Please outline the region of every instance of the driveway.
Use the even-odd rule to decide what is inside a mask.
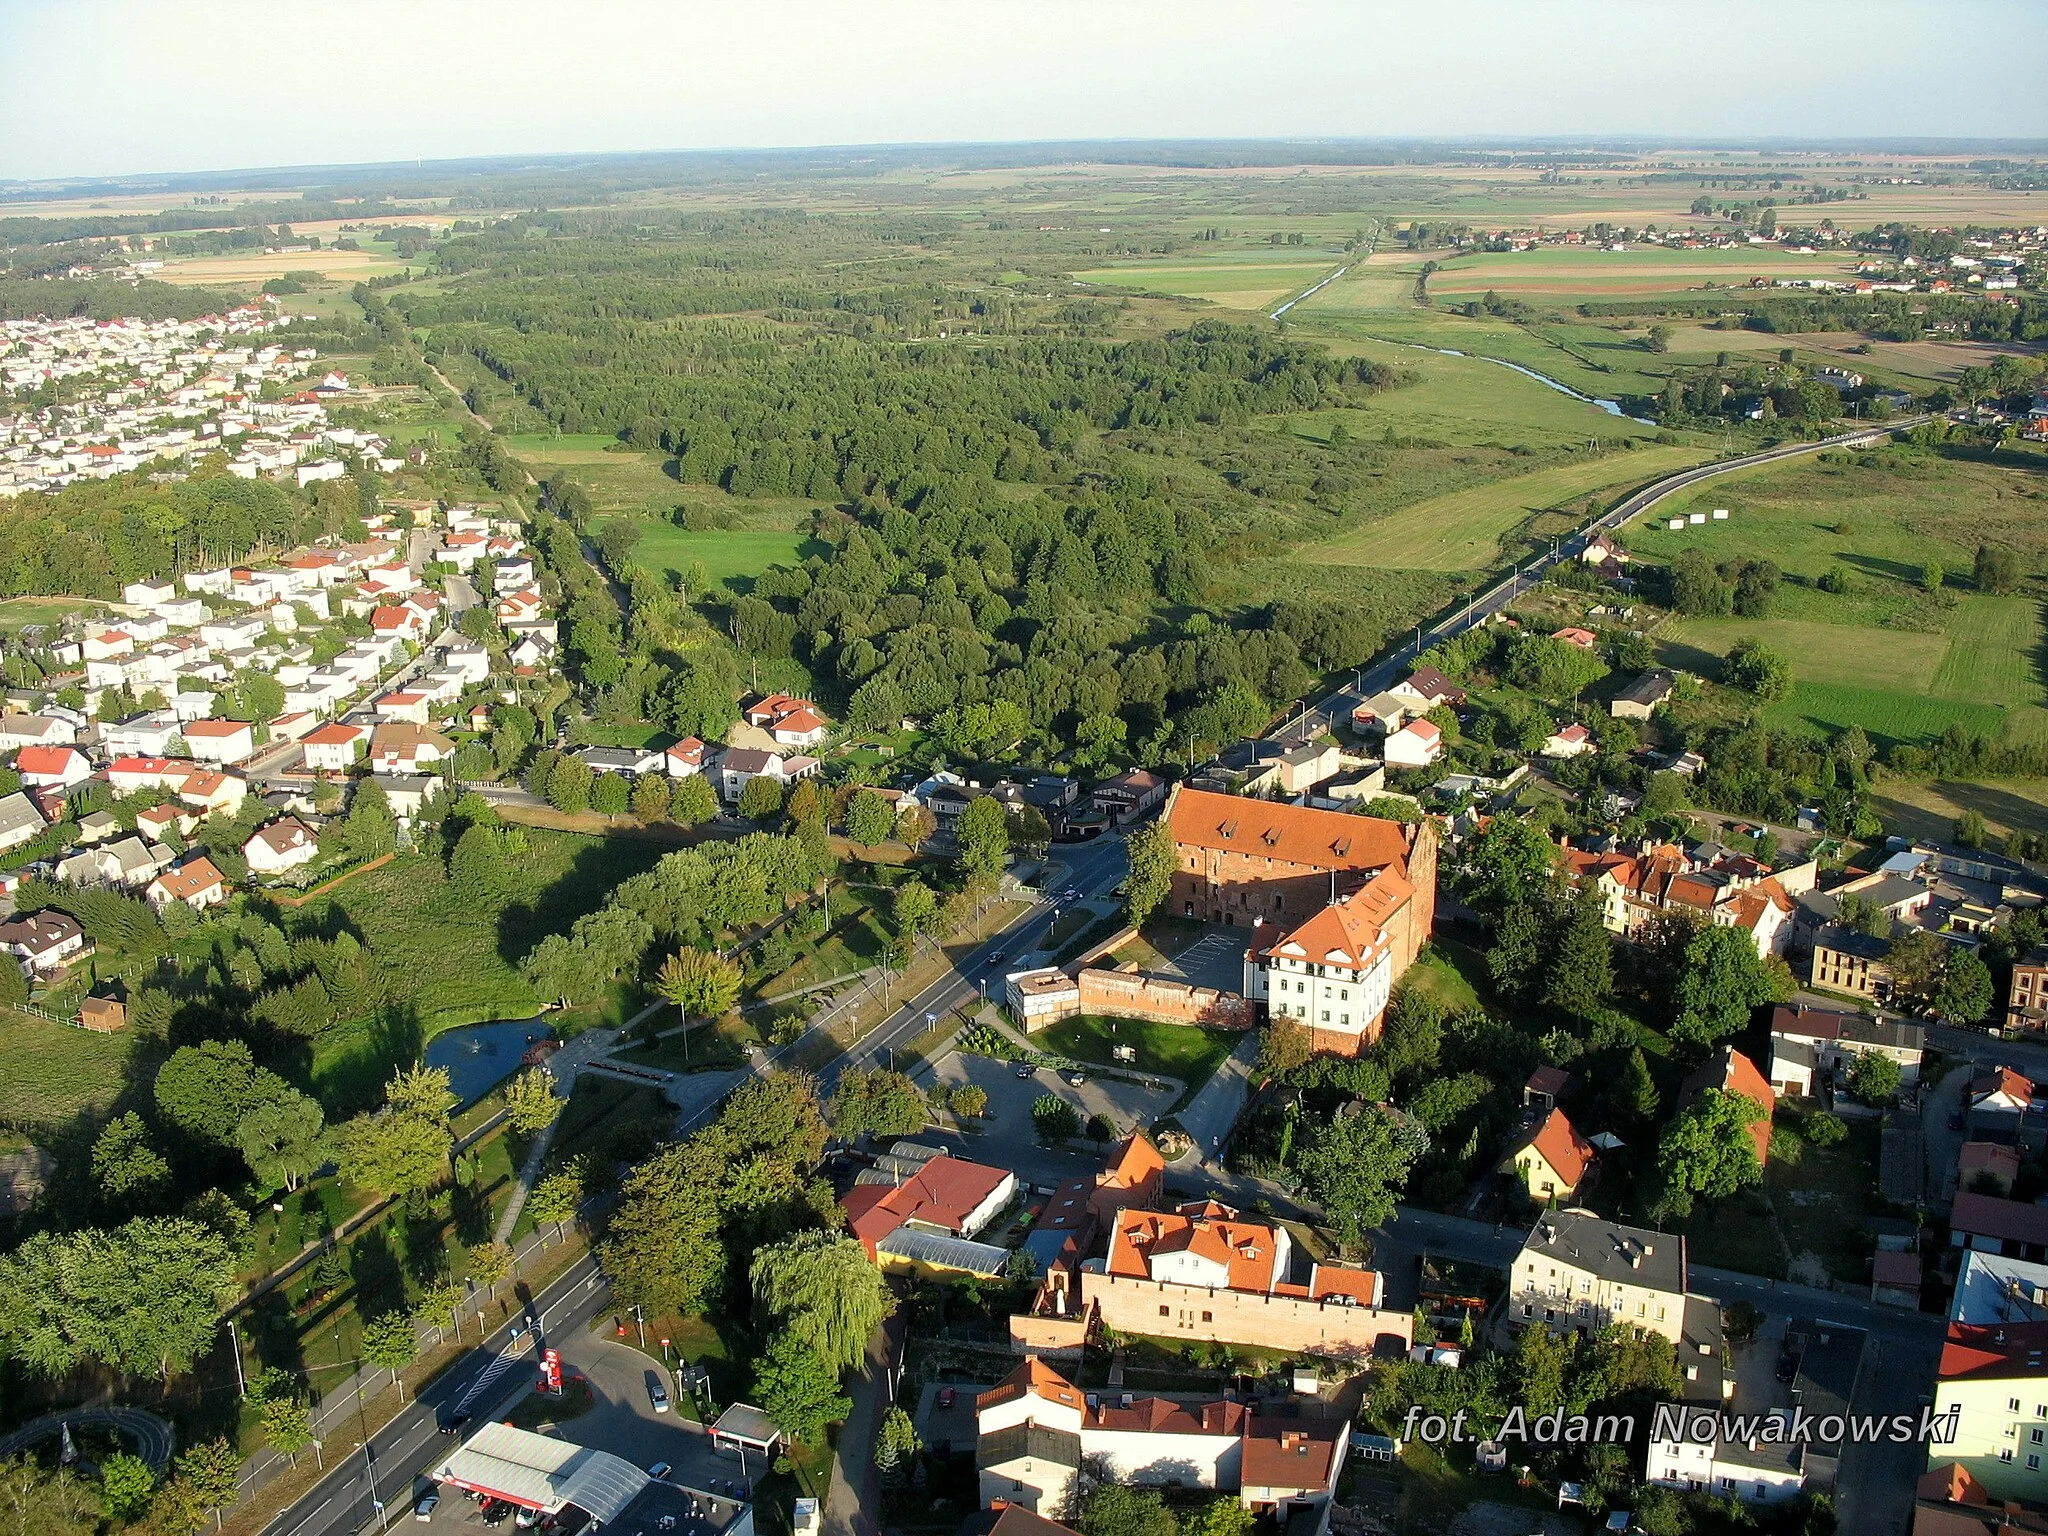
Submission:
[[[1192,1139],[1202,1163],[1214,1160],[1243,1110],[1249,1096],[1251,1076],[1259,1057],[1260,1039],[1258,1031],[1249,1031],[1178,1118]]]
[[[707,1431],[674,1411],[658,1415],[651,1406],[649,1386],[661,1382],[675,1399],[675,1383],[657,1361],[611,1336],[608,1316],[596,1331],[580,1329],[552,1341],[562,1351],[566,1371],[580,1372],[590,1384],[596,1405],[588,1412],[556,1427],[560,1438],[571,1443],[612,1452],[644,1468],[663,1460],[673,1465],[672,1480],[711,1492],[710,1480],[733,1480],[742,1477],[737,1455],[713,1453]],[[758,1476],[758,1464],[747,1469]]]
[[[1084,1083],[1076,1087],[1049,1069],[1034,1069],[1027,1078],[1017,1077],[1017,1064],[953,1050],[917,1077],[921,1087],[935,1081],[951,1087],[972,1083],[987,1091],[994,1122],[985,1126],[985,1140],[1009,1142],[1032,1139],[1031,1108],[1041,1096],[1051,1093],[1074,1105],[1084,1119],[1100,1113],[1114,1122],[1121,1134],[1137,1126],[1148,1126],[1166,1113],[1182,1091],[1178,1081],[1157,1079],[1166,1085],[1156,1089],[1132,1081],[1086,1072]]]
[[[1937,1210],[1947,1210],[1955,1194],[1958,1156],[1967,1132],[1950,1128],[1953,1120],[1964,1113],[1967,1085],[1977,1069],[1967,1064],[1955,1067],[1925,1092],[1921,1117],[1927,1172],[1926,1188],[1930,1204]]]

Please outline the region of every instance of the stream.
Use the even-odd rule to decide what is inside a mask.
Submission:
[[[1437,348],[1418,343],[1394,341],[1389,338],[1374,337],[1383,343],[1432,352],[1439,355],[1480,360],[1510,369],[1571,398],[1596,406],[1611,416],[1636,422],[1641,425],[1654,426],[1655,422],[1648,419],[1628,415],[1615,400],[1586,395],[1550,376],[1515,362],[1483,354],[1471,354],[1453,349]]]

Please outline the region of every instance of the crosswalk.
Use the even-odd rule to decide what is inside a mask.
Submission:
[[[534,1368],[526,1347],[518,1342],[509,1345],[495,1357],[450,1411],[457,1414],[468,1412],[473,1404],[510,1371],[522,1365]]]

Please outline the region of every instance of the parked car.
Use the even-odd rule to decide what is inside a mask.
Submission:
[[[1021,1079],[1028,1079],[1035,1075],[1035,1070],[1029,1063],[1019,1062],[1015,1069],[1015,1075]]]
[[[1086,1080],[1085,1073],[1078,1071],[1072,1071],[1067,1074],[1067,1082],[1074,1087],[1082,1086]]]
[[[937,1395],[937,1407],[943,1410],[951,1409],[954,1405],[956,1400],[955,1390],[952,1386],[941,1387]]]
[[[669,1395],[664,1387],[657,1381],[649,1384],[649,1393],[651,1405],[657,1414],[664,1414],[670,1412],[671,1404]]]
[[[438,1493],[428,1495],[419,1501],[415,1510],[415,1520],[424,1523],[430,1522],[440,1501]]]
[[[490,1527],[495,1527],[502,1524],[513,1514],[514,1506],[507,1501],[489,1500],[483,1506],[480,1512],[483,1525]]]
[[[664,1461],[659,1461],[648,1467],[648,1475],[658,1481],[666,1481],[670,1477],[672,1470],[672,1465]]]

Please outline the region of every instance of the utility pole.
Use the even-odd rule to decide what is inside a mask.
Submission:
[[[225,1322],[230,1338],[232,1352],[236,1370],[239,1396],[243,1399],[247,1399],[246,1383],[240,1351],[238,1335],[231,1315]]]

